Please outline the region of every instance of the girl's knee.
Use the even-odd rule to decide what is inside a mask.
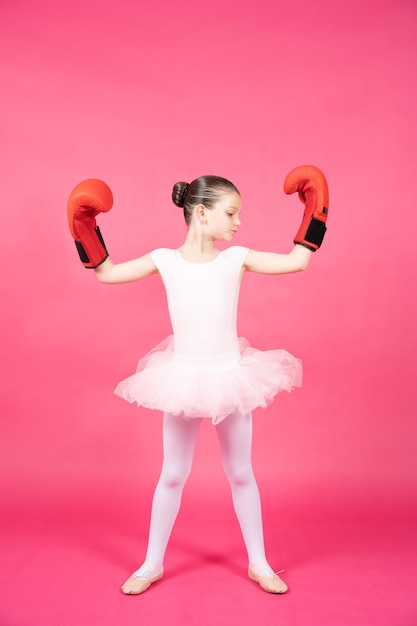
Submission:
[[[229,482],[232,487],[245,487],[253,483],[255,480],[252,468],[250,465],[249,467],[245,466],[235,467],[225,466],[224,468],[226,476]]]
[[[183,466],[184,467],[165,467],[164,465],[160,478],[160,483],[169,488],[178,488],[184,486],[190,474],[191,468]]]

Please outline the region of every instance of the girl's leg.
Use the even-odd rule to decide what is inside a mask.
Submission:
[[[274,593],[284,593],[287,589],[286,585],[276,576],[266,560],[264,542],[263,527],[260,495],[252,467],[251,455],[252,443],[252,414],[243,416],[237,413],[229,416],[217,425],[216,428],[221,449],[223,466],[231,487],[233,502],[248,554],[249,564],[249,575],[267,591]]]
[[[163,462],[161,474],[154,493],[151,515],[150,527],[146,561],[150,561],[158,567],[162,567],[165,552],[172,529],[179,510],[184,486],[191,470],[195,446],[202,419],[187,419],[169,414],[164,414],[163,423]]]
[[[201,423],[201,419],[186,419],[166,413],[163,418],[163,462],[161,474],[154,493],[152,508],[147,552],[144,564],[128,579],[121,589],[126,593],[140,593],[145,589],[141,588],[139,581],[144,579],[153,580],[163,571],[163,560],[172,529],[179,510],[184,486],[191,470],[194,451],[197,438]]]
[[[229,416],[217,425],[216,428],[221,449],[223,467],[231,488],[234,507],[240,526],[248,554],[249,564],[252,565],[266,560],[265,553],[260,495],[252,467],[251,455],[252,443],[252,418],[251,414],[243,416],[239,414],[234,414]]]

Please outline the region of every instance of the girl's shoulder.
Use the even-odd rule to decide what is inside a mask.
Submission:
[[[163,271],[172,266],[177,258],[177,251],[170,248],[157,248],[149,253],[159,272]]]
[[[152,255],[171,255],[171,256],[177,252],[177,251],[178,250],[169,248],[163,247],[152,250],[150,253]]]
[[[222,251],[222,255],[224,259],[234,262],[238,263],[243,264],[244,261],[249,251],[249,247],[239,246],[232,246]]]
[[[177,257],[177,250],[169,248],[159,248],[150,252],[150,254],[155,263],[158,261],[171,261]]]

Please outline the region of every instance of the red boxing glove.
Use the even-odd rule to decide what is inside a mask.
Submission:
[[[284,183],[284,189],[285,193],[290,194],[297,191],[300,199],[305,205],[305,209],[303,219],[299,229],[294,239],[294,243],[302,245],[315,252],[321,246],[326,230],[326,222],[328,213],[329,199],[328,188],[325,176],[317,167],[306,165],[297,167],[290,172],[286,177]]]
[[[97,179],[88,179],[78,184],[71,193],[68,200],[68,221],[70,230],[73,237],[81,260],[85,267],[94,269],[106,260],[108,253],[99,228],[96,224],[95,216],[100,212],[106,212],[111,209],[113,202],[112,192],[106,183]]]

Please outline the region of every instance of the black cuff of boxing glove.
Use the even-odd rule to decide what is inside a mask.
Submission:
[[[87,264],[91,262],[82,244],[79,240],[75,240],[75,244],[81,261],[83,264]]]
[[[315,252],[318,248],[308,244],[307,242],[303,242],[297,241],[294,240],[294,244],[304,247],[313,252]]]
[[[99,239],[99,240],[102,245],[105,252],[107,256],[106,255],[106,259],[108,255],[108,252],[103,238],[99,227],[97,225],[95,228],[95,231]]]
[[[81,242],[76,240],[75,243],[80,259],[86,269],[95,269],[101,265],[109,256],[107,251],[104,246],[103,252],[103,256],[93,264],[92,260],[88,256]]]
[[[98,268],[109,256],[106,250],[105,256],[98,262],[93,266],[93,265],[86,266],[87,269],[94,269]]]
[[[75,240],[75,244],[81,261],[86,269],[95,269],[101,265],[108,257],[108,252],[99,228],[97,225],[92,232],[92,236],[94,237],[93,232],[97,237],[98,241],[94,242],[93,248],[95,248],[92,258],[89,256],[85,248],[80,240]],[[92,243],[91,241],[88,243]]]
[[[326,232],[327,228],[324,222],[313,217],[305,235],[303,245],[307,245],[307,248],[309,243],[313,246],[313,250],[317,249],[321,246],[324,236]]]

